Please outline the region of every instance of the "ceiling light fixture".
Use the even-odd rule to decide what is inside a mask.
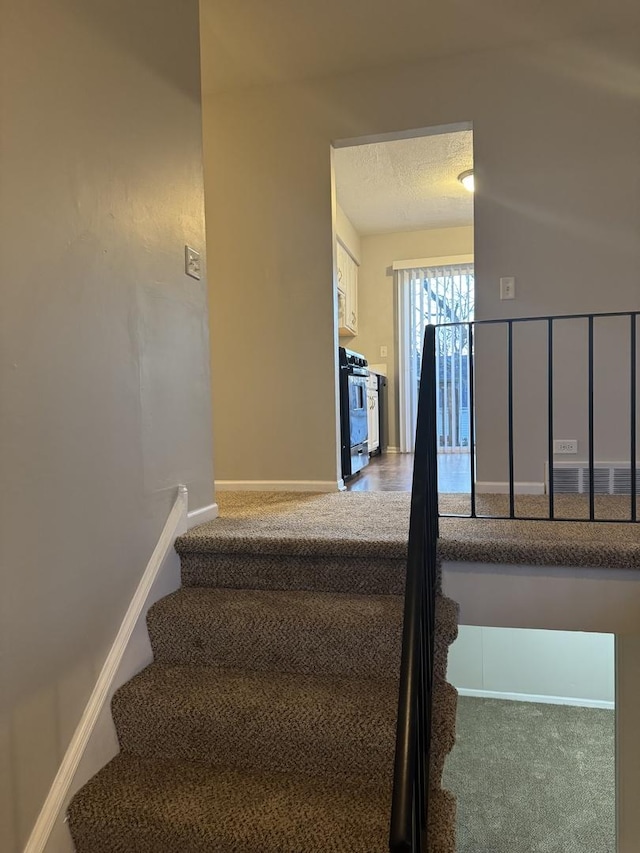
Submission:
[[[465,171],[458,175],[458,179],[467,191],[474,192],[474,173],[473,168]]]

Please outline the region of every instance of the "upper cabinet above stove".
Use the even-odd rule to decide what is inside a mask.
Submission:
[[[358,333],[358,309],[357,305],[358,287],[358,265],[339,241],[337,247],[337,277],[339,316],[339,336],[352,336]]]

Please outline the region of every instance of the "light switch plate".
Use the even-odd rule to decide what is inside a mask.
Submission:
[[[509,277],[500,277],[500,300],[515,299],[515,277],[509,276]]]
[[[189,246],[185,244],[185,273],[194,278],[199,280],[201,276],[200,253]]]
[[[388,350],[387,346],[380,346],[380,357],[385,358],[388,356]]]

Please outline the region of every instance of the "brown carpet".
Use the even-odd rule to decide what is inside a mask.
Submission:
[[[640,529],[637,523],[562,521],[533,521],[442,518],[440,522],[440,555],[446,560],[498,563],[640,569]],[[596,502],[596,517],[624,520],[629,515],[629,499],[615,496],[600,496]],[[565,496],[556,499],[556,514],[572,518],[583,518],[588,515],[588,500],[582,496]],[[516,512],[524,516],[544,515],[548,510],[548,499],[543,496],[517,496]],[[506,495],[482,495],[478,501],[478,512],[494,515],[508,512]],[[441,512],[464,512],[465,503],[461,496],[446,495],[441,498]]]
[[[111,707],[122,751],[75,796],[69,808],[69,823],[78,853],[322,853],[384,853],[387,843],[400,652],[408,509],[407,496],[349,495],[244,495],[221,495],[221,519],[191,531],[176,542],[182,564],[183,588],[152,606],[147,618],[155,662],[116,692]],[[457,606],[438,595],[430,808],[430,853],[455,853],[455,800],[440,788],[444,762],[455,740],[456,691],[444,681],[449,646],[457,634]]]
[[[270,562],[275,554],[301,558],[289,581],[304,589],[307,557],[336,558],[325,565],[326,582],[338,588],[350,557],[361,561],[369,555],[376,556],[375,576],[370,578],[365,559],[360,569],[364,590],[372,583],[385,585],[401,578],[393,563],[385,564],[383,557],[392,561],[406,557],[410,495],[406,492],[350,492],[338,494],[248,493],[221,493],[220,498],[223,517],[188,534],[177,544],[195,583],[204,580],[198,555],[207,551],[214,536],[220,552],[230,556],[240,551],[249,557],[243,571],[258,585],[277,572]],[[636,523],[540,522],[457,518],[440,519],[440,556],[445,560],[543,565],[585,566],[640,569],[640,529]],[[597,503],[602,517],[623,518],[628,514],[628,498],[601,495]],[[517,510],[524,515],[545,514],[547,497],[518,496]],[[507,509],[507,497],[502,495],[478,496],[478,511],[493,515]],[[585,512],[586,499],[581,496],[559,496],[557,508],[573,518]],[[443,495],[440,500],[441,512],[464,512],[468,503],[462,495]],[[233,583],[223,559],[215,567],[221,586]]]
[[[609,520],[614,521],[630,519],[630,498],[616,495],[595,495],[595,518],[604,521]],[[589,521],[589,500],[587,495],[561,494],[554,497],[554,517]],[[545,495],[514,495],[515,516],[549,518],[549,497]],[[476,499],[476,511],[478,515],[495,516],[509,516],[509,496],[504,494],[477,494]],[[469,494],[444,494],[440,496],[440,510],[444,513],[458,513],[464,515],[470,513],[470,499]]]

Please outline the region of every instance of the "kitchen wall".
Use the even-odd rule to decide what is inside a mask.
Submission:
[[[448,678],[454,686],[473,695],[488,693],[496,698],[515,698],[513,694],[522,695],[532,701],[562,701],[575,700],[574,704],[613,706],[615,694],[615,655],[613,634],[469,626],[462,625],[459,630],[458,638],[449,651]]]
[[[219,476],[239,480],[335,480],[337,471],[335,373],[335,292],[333,288],[331,142],[472,121],[477,189],[475,204],[475,257],[478,317],[500,317],[575,311],[620,310],[639,307],[640,209],[638,205],[640,110],[636,84],[640,70],[640,34],[635,29],[557,41],[548,40],[508,50],[493,50],[314,81],[238,91],[205,98],[205,138],[208,238],[217,260],[210,278],[215,448]],[[489,347],[478,375],[480,415],[477,438],[486,463],[478,474],[486,481],[503,479],[504,435],[493,396],[498,371]],[[524,417],[518,431],[518,479],[540,480],[543,460],[537,434],[541,424]],[[537,382],[537,357],[523,358],[517,386],[524,391]],[[506,274],[516,276],[517,300],[500,302],[497,281]]]
[[[359,234],[346,214],[339,204],[336,204],[336,218],[335,225],[336,235],[359,265],[362,261],[362,254],[361,239]]]
[[[358,336],[351,338],[352,348],[363,353],[371,364],[385,364],[388,378],[389,416],[389,445],[398,448],[398,367],[397,310],[392,265],[394,261],[473,254],[473,226],[453,228],[432,229],[363,236],[362,241],[362,262],[359,273]],[[386,346],[388,355],[386,359],[380,355],[380,346]]]
[[[120,0],[34,0],[28,3],[3,3],[0,33],[0,386],[0,467],[3,485],[0,501],[0,845],[3,853],[22,851],[175,497],[178,483],[187,483],[192,509],[212,501],[212,459],[206,283],[184,275],[184,244],[204,251],[198,1],[140,0],[134,4]]]

